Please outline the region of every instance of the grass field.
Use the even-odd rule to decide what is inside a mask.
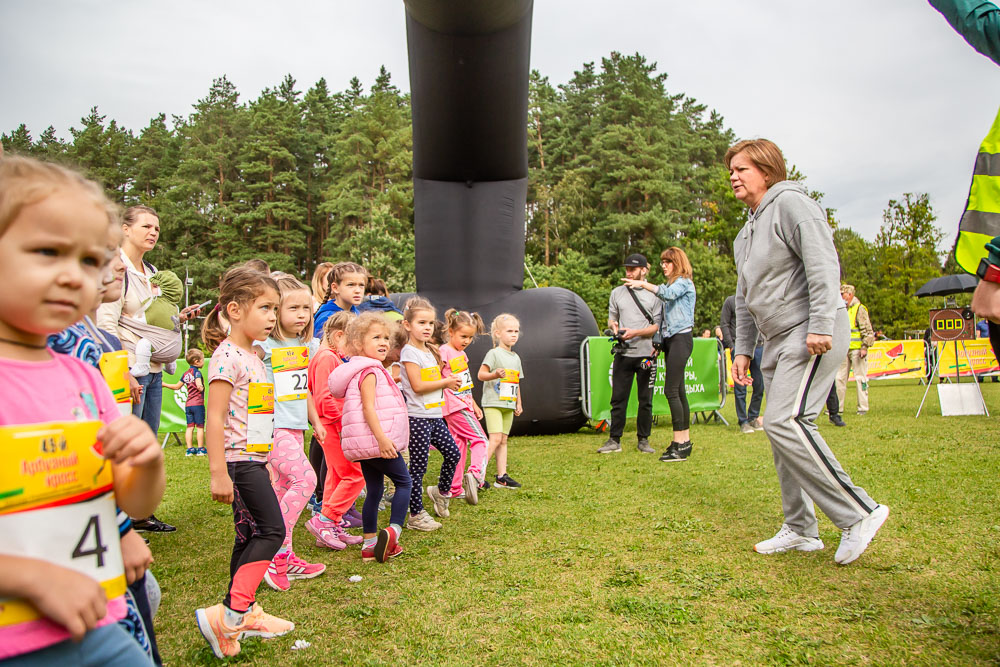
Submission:
[[[912,383],[872,384],[872,413],[858,418],[849,392],[846,428],[835,429],[822,418],[821,429],[847,470],[879,502],[891,506],[891,517],[863,558],[846,568],[832,562],[841,534],[824,516],[819,519],[824,551],[761,557],[751,545],[774,534],[782,522],[778,486],[766,437],[715,424],[693,426],[694,453],[688,462],[665,464],[634,450],[634,433],[625,432],[624,454],[595,455],[604,438],[592,432],[552,437],[524,437],[511,440],[511,473],[525,485],[521,491],[490,490],[474,508],[456,500],[442,530],[431,533],[403,532],[404,555],[385,565],[361,563],[358,546],[339,553],[318,549],[299,521],[294,547],[302,557],[327,563],[327,573],[279,594],[262,583],[258,600],[270,612],[296,622],[292,635],[268,641],[249,638],[236,662],[255,665],[524,664],[858,664],[885,665],[996,664],[1000,659],[1000,526],[997,488],[1000,417],[940,417],[933,388],[921,419],[913,419],[924,388]],[[150,536],[164,598],[156,620],[161,652],[169,665],[216,663],[194,624],[194,608],[218,603],[225,591],[233,530],[229,508],[210,501],[206,458],[184,458],[182,447],[167,447],[168,489],[157,516],[180,527],[175,534]],[[1000,414],[1000,384],[982,384],[990,410]],[[670,440],[669,419],[654,428],[652,442],[660,452]],[[310,641],[310,649],[291,651],[295,639]],[[430,469],[437,472],[441,456],[433,454]],[[355,573],[365,577],[359,584],[347,581]],[[734,422],[730,404],[723,413]]]

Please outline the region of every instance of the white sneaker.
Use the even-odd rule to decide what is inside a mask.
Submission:
[[[433,508],[436,515],[442,518],[446,518],[450,516],[450,513],[448,508],[449,502],[449,498],[443,495],[439,490],[437,486],[428,486],[426,490],[429,497],[433,503]]]
[[[843,531],[840,544],[835,555],[835,562],[842,565],[846,565],[854,561],[862,555],[874,537],[889,516],[889,508],[884,505],[878,505],[872,513]]]
[[[422,510],[419,514],[407,516],[406,527],[409,529],[428,532],[441,528],[442,524],[436,521],[428,514],[426,510]]]
[[[814,551],[823,549],[825,544],[818,538],[808,537],[797,534],[787,524],[783,524],[781,528],[775,536],[767,540],[758,543],[753,547],[757,553],[766,554],[775,554],[793,550],[806,551]]]

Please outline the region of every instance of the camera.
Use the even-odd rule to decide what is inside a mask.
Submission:
[[[614,333],[609,329],[605,329],[602,334],[608,337],[609,341],[613,343],[611,350],[611,355],[622,354],[628,349],[628,343],[623,334],[621,333]]]

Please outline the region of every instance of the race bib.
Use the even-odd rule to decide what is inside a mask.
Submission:
[[[468,368],[468,363],[465,354],[451,359],[449,364],[452,374],[459,378],[460,384],[459,388],[454,392],[458,393],[464,393],[472,390],[473,384],[471,373]]]
[[[424,408],[428,410],[444,406],[443,388],[440,388],[423,394],[422,397]],[[420,369],[421,380],[425,382],[438,381],[442,379],[440,368],[436,366],[425,368]]]
[[[130,389],[128,366],[128,353],[123,350],[103,353],[99,360],[99,368],[115,399],[120,415],[127,415],[132,413],[132,405]]]
[[[309,355],[308,348],[304,346],[274,348],[271,352],[271,360],[274,377],[274,393],[276,401],[283,402],[303,399],[307,399],[307,390]]]
[[[66,422],[0,427],[0,446],[4,454],[0,461],[0,553],[40,559],[82,573],[101,583],[109,600],[121,596],[126,588],[113,491],[112,465],[103,458],[96,435],[102,424],[96,421]],[[0,628],[40,618],[41,614],[29,603],[21,599],[0,598]]]
[[[519,382],[519,371],[511,369],[505,369],[505,376],[501,378],[498,384],[498,392],[499,400],[507,402],[516,402],[518,394]]]
[[[274,419],[274,385],[270,383],[251,382],[249,385],[248,398],[247,435],[246,451],[253,453],[266,453],[271,451],[273,443]]]

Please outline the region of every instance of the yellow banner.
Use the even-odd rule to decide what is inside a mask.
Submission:
[[[925,377],[927,371],[925,353],[925,344],[923,340],[883,340],[875,343],[868,351],[867,359],[869,380],[882,379],[919,379]],[[848,380],[854,380],[853,369]]]
[[[992,372],[1000,371],[1000,365],[990,345],[990,340],[986,338],[957,342],[957,364],[956,360],[956,343],[938,342],[939,366],[939,375],[943,377],[955,377],[957,368],[960,376],[971,376],[973,369],[976,375]],[[968,368],[971,361],[972,369]]]

